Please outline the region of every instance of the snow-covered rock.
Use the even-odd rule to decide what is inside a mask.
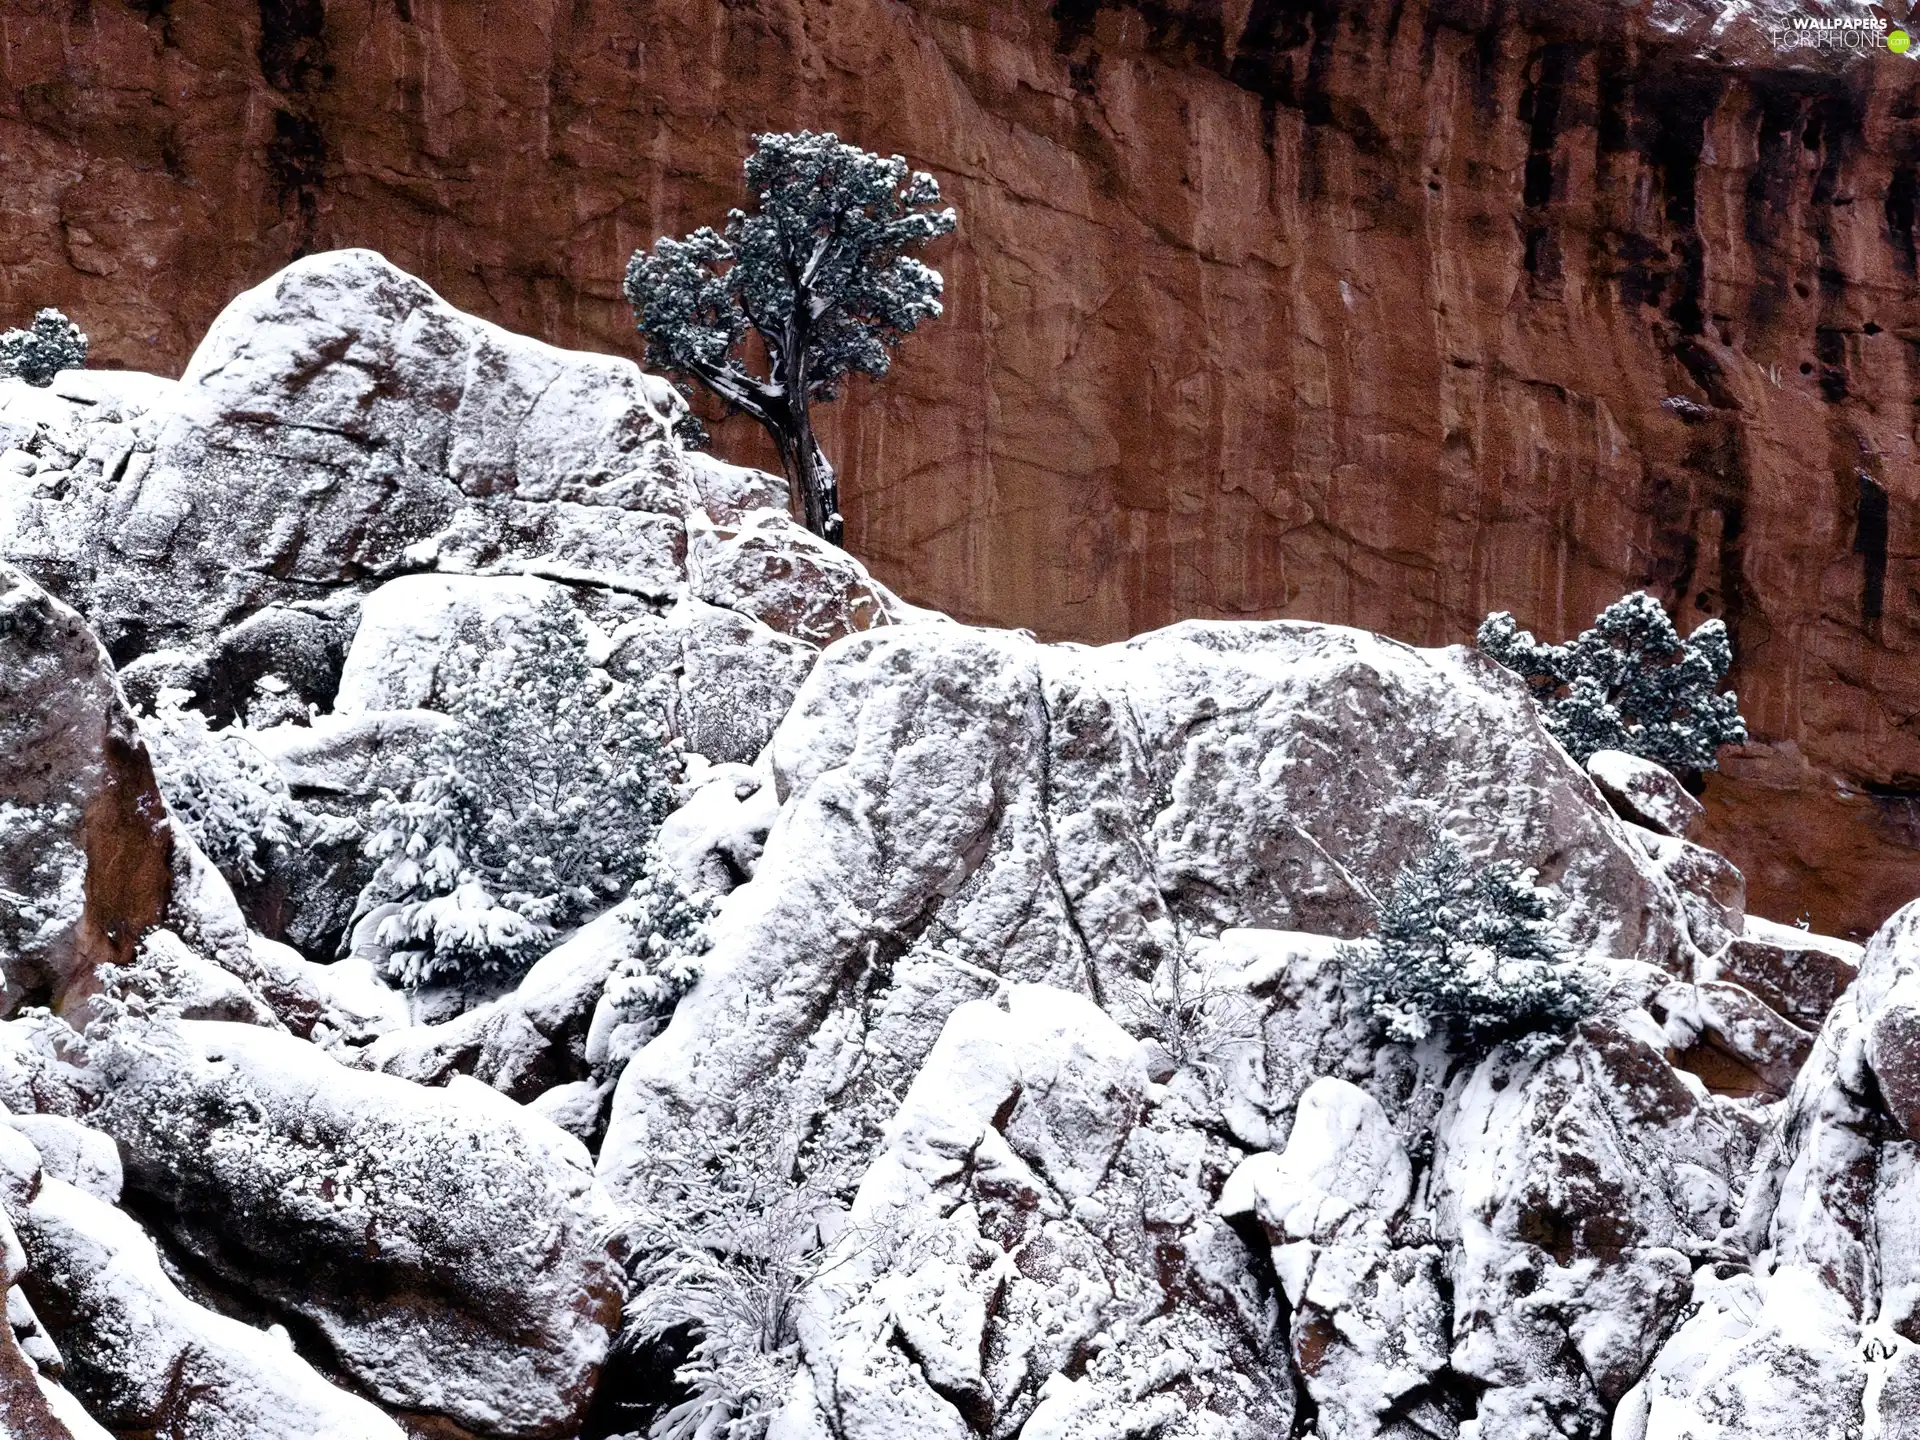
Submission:
[[[1674,981],[1649,1000],[1648,1009],[1665,1026],[1665,1035],[1677,1065],[1702,1080],[1715,1094],[1784,1098],[1812,1048],[1815,1039],[1741,986],[1716,980],[1694,984]]]
[[[395,1029],[354,1056],[354,1064],[428,1085],[444,1085],[455,1074],[472,1075],[517,1101],[528,1102],[558,1085],[584,1078],[588,1029],[608,979],[621,960],[635,953],[639,942],[632,923],[633,905],[629,901],[600,914],[538,960],[512,991],[443,1023]]]
[[[817,648],[737,611],[722,608],[685,596],[663,617],[640,616],[624,624],[615,637],[607,668],[621,678],[643,681],[665,674],[674,678],[669,700],[672,728],[691,751],[716,762],[752,762],[789,708],[814,661]]]
[[[113,1136],[125,1158],[128,1188],[160,1208],[170,1237],[226,1283],[313,1327],[339,1369],[388,1406],[438,1413],[480,1434],[536,1440],[570,1435],[587,1403],[623,1298],[622,1276],[606,1249],[612,1221],[581,1144],[486,1087],[459,1077],[443,1090],[343,1068],[308,1043],[256,1027],[206,1022],[139,1024],[129,1019],[118,1029],[102,1064],[110,1082],[95,1122]]]
[[[152,452],[133,455],[110,513],[99,517],[103,556],[129,584],[94,617],[108,630],[143,622],[151,634],[207,634],[234,612],[293,595],[290,588],[394,571],[408,547],[444,529],[468,498],[506,491],[523,498],[619,506],[646,498],[634,473],[679,402],[667,384],[644,376],[628,361],[559,350],[469,318],[370,251],[339,251],[304,258],[232,302],[215,321],[186,368]]]
[[[186,1440],[390,1440],[401,1440],[402,1430],[374,1406],[331,1385],[297,1354],[284,1335],[261,1331],[205,1309],[182,1294],[166,1274],[153,1244],[131,1218],[100,1199],[40,1170],[38,1153],[11,1127],[0,1123],[0,1205],[16,1233],[27,1264],[20,1283],[37,1316],[50,1330],[64,1361],[63,1381],[90,1415],[121,1433],[164,1434]]]
[[[1687,1303],[1693,1266],[1718,1254],[1723,1230],[1737,1218],[1738,1186],[1756,1137],[1731,1104],[1701,1095],[1663,1062],[1650,1024],[1626,1014],[1588,1022],[1558,1054],[1536,1062],[1518,1062],[1499,1051],[1480,1064],[1450,1098],[1435,1128],[1434,1205],[1437,1238],[1447,1247],[1453,1292],[1452,1370],[1485,1388],[1478,1405],[1480,1435],[1526,1440],[1600,1431],[1610,1410],[1637,1381]]]
[[[1622,819],[1665,835],[1683,839],[1704,813],[1704,808],[1668,769],[1652,761],[1617,750],[1601,750],[1588,757],[1584,768]]]
[[[679,882],[689,890],[726,894],[753,876],[780,808],[774,787],[764,775],[739,763],[712,766],[687,775],[687,799],[663,822],[656,842],[675,869]]]
[[[378,712],[444,708],[449,688],[472,681],[482,656],[490,653],[561,591],[553,582],[528,576],[412,575],[391,581],[370,593],[362,603],[360,621],[347,654],[335,705],[335,716],[363,716]]]
[[[418,570],[545,578],[634,612],[669,604],[680,589],[815,644],[913,613],[844,553],[815,540],[785,515],[783,487],[769,477],[679,450],[668,432],[685,405],[671,385],[619,357],[558,349],[467,316],[370,250],[343,250],[307,256],[231,302],[209,329],[177,385],[127,380],[116,403],[0,395],[0,427],[37,467],[0,502],[0,550],[79,604],[117,654],[171,649],[207,656],[218,713],[251,714],[252,686],[271,674],[301,705],[324,698],[327,677],[263,669],[242,626],[274,606],[311,609]]]
[[[1807,1030],[1817,1030],[1829,1011],[1857,976],[1863,955],[1863,946],[1747,915],[1741,932],[1717,958],[1713,976],[1738,983],[1787,1018]]]
[[[1875,1075],[1888,1112],[1910,1140],[1920,1140],[1920,901],[1889,918],[1868,944],[1855,986],[1856,1008],[1864,1031],[1867,1059]]]
[[[776,1087],[874,1134],[954,1007],[1005,980],[1051,983],[1122,1007],[1183,938],[1250,924],[1352,936],[1371,928],[1374,902],[1438,821],[1457,829],[1470,849],[1537,865],[1567,898],[1562,927],[1584,947],[1686,968],[1681,898],[1542,729],[1512,677],[1465,651],[1421,651],[1336,627],[1277,622],[1251,625],[1184,625],[1105,649],[1041,646],[1014,635],[938,626],[897,627],[844,639],[824,652],[766,755],[782,807],[752,881],[732,893],[715,924],[706,977],[622,1077],[600,1170],[617,1194],[634,1159],[625,1137],[698,1120],[722,1095],[752,1106]]]
[[[1377,1099],[1347,1081],[1321,1077],[1300,1097],[1285,1152],[1260,1152],[1240,1164],[1220,1195],[1219,1213],[1256,1219],[1272,1247],[1272,1262],[1292,1310],[1289,1322],[1294,1363],[1318,1408],[1319,1433],[1331,1440],[1355,1440],[1389,1434],[1405,1422],[1447,1425],[1449,1415],[1432,1388],[1447,1364],[1450,1320],[1440,1250],[1427,1235],[1402,1234],[1401,1222],[1411,1196],[1412,1167],[1406,1150]]]
[[[1644,1380],[1621,1403],[1614,1434],[1622,1440],[1710,1436],[1717,1440],[1776,1440],[1780,1436],[1894,1436],[1920,1432],[1920,1165],[1920,1147],[1910,1138],[1920,1086],[1920,1055],[1913,1046],[1914,976],[1920,969],[1920,905],[1910,905],[1885,924],[1867,947],[1857,984],[1832,1004],[1818,1038],[1759,1151],[1737,1224],[1724,1237],[1736,1245],[1732,1257],[1695,1269],[1691,1312],[1654,1358]]]
[[[1746,893],[1745,877],[1731,862],[1716,852],[1688,841],[1636,829],[1642,848],[1678,894],[1692,950],[1694,974],[1703,975],[1711,971],[1712,958],[1726,949],[1744,930]]]
[[[321,716],[310,725],[286,724],[251,733],[252,742],[273,762],[293,791],[361,798],[377,795],[384,787],[402,790],[414,777],[420,753],[432,735],[453,723],[446,715],[426,710],[404,710],[395,712]]]
[[[769,1440],[830,1435],[862,1440],[904,1435],[1157,1435],[1187,1439],[1288,1434],[1294,1410],[1291,1384],[1272,1355],[1273,1311],[1262,1305],[1238,1240],[1201,1201],[1223,1158],[1195,1143],[1176,1148],[1146,1120],[1147,1078],[1137,1043],[1086,998],[1044,986],[1013,985],[1001,1007],[978,1001],[956,1008],[899,1107],[803,1312],[800,1329],[804,1368]]]
[[[12,566],[0,561],[0,979],[6,987],[0,1005],[10,1010],[24,1003],[67,1003],[96,989],[95,970],[129,960],[142,933],[161,921],[169,898],[172,835],[147,753],[104,651],[83,620]]]

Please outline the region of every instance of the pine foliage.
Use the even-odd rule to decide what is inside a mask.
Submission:
[[[619,910],[634,938],[633,950],[613,970],[596,1007],[585,1054],[596,1073],[614,1079],[631,1056],[658,1032],[703,971],[703,957],[712,946],[708,926],[717,909],[709,893],[686,888],[656,843],[645,850],[641,874]]]
[[[813,439],[809,403],[836,398],[848,374],[887,375],[893,349],[924,320],[941,314],[942,277],[909,253],[955,228],[954,211],[940,206],[939,185],[929,173],[910,172],[902,156],[882,157],[841,142],[834,133],[759,134],[744,169],[756,208],[730,211],[722,234],[707,226],[680,240],[664,237],[631,257],[623,283],[654,367],[704,385],[732,410],[747,413],[768,429],[802,501],[808,527],[837,542],[839,522],[832,470]],[[766,375],[754,374],[740,352],[750,333],[759,339],[769,361]]]
[[[88,352],[88,337],[58,309],[44,308],[37,313],[29,329],[10,329],[0,334],[0,374],[15,377],[37,387],[47,387],[61,370],[84,368]]]
[[[1643,592],[1634,592],[1607,607],[1589,630],[1565,645],[1540,644],[1505,611],[1487,616],[1476,636],[1481,652],[1525,678],[1549,730],[1578,763],[1604,748],[1626,751],[1682,772],[1716,768],[1719,745],[1744,743],[1748,735],[1733,692],[1715,693],[1733,658],[1724,622],[1707,620],[1683,641],[1660,602]]]
[[[389,791],[374,807],[367,850],[380,864],[359,901],[359,915],[389,904],[375,934],[390,947],[390,974],[410,987],[442,979],[473,978],[518,969],[557,932],[618,897],[633,879],[668,807],[679,766],[652,693],[613,681],[589,662],[584,629],[565,596],[555,595],[496,652],[468,655],[475,678],[454,690],[448,711],[457,723],[437,734],[405,799]]]
[[[157,696],[153,714],[138,721],[153,764],[156,780],[170,813],[184,826],[208,859],[235,887],[256,883],[264,877],[263,865],[274,847],[334,838],[316,833],[345,823],[311,814],[295,802],[278,770],[236,726],[215,732],[201,713],[187,707],[185,691],[165,689]]]
[[[1550,925],[1550,892],[1533,884],[1533,873],[1506,861],[1469,862],[1453,837],[1441,831],[1401,874],[1380,912],[1377,939],[1355,947],[1350,969],[1354,981],[1391,1038],[1414,1043],[1437,1033],[1461,1048],[1478,1051],[1507,1040],[1536,1052],[1592,1010],[1596,995],[1587,969],[1571,959]]]

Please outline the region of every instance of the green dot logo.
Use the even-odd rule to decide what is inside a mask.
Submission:
[[[1912,42],[1909,33],[1900,29],[1890,29],[1885,40],[1888,47],[1894,54],[1903,54],[1908,51]]]

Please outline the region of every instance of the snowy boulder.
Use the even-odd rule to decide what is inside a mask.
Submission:
[[[105,1204],[118,1204],[123,1186],[123,1172],[117,1148],[109,1136],[76,1120],[61,1115],[12,1114],[0,1121],[26,1138],[38,1152],[44,1177],[61,1181]]]
[[[0,471],[0,551],[69,603],[79,603],[99,579],[99,557],[88,544],[100,500],[123,476],[136,455],[150,455],[162,416],[170,411],[176,381],[130,371],[65,371],[46,389],[15,380],[0,381],[0,447],[32,463]]]
[[[1861,945],[1748,915],[1742,929],[1716,961],[1715,976],[1737,983],[1805,1030],[1817,1030],[1829,1011],[1858,975],[1864,952]]]
[[[42,1172],[31,1145],[0,1143],[0,1206],[17,1233],[27,1266],[21,1285],[37,1319],[48,1327],[64,1362],[63,1382],[90,1414],[119,1433],[164,1434],[186,1440],[224,1440],[240,1436],[274,1440],[399,1440],[403,1432],[374,1406],[332,1386],[295,1352],[284,1336],[263,1332],[205,1309],[181,1294],[165,1273],[153,1244],[133,1220],[96,1197]],[[0,1127],[0,1138],[19,1133]]]
[[[687,564],[692,593],[703,602],[744,613],[773,629],[819,647],[840,637],[911,618],[916,614],[843,550],[794,525],[783,508],[750,512],[724,527],[697,518],[690,522]]]
[[[1319,1409],[1321,1434],[1348,1440],[1392,1434],[1399,1420],[1447,1426],[1447,1410],[1432,1389],[1447,1363],[1450,1322],[1440,1248],[1426,1240],[1403,1244],[1398,1226],[1410,1198],[1413,1167],[1378,1100],[1349,1082],[1322,1077],[1302,1094],[1285,1152],[1257,1154],[1242,1162],[1224,1188],[1217,1208],[1223,1216],[1256,1219],[1272,1247],[1272,1262],[1292,1308],[1290,1323],[1294,1363]]]
[[[816,540],[784,514],[784,487],[771,477],[682,451],[669,433],[685,405],[671,385],[619,357],[558,349],[465,315],[372,251],[351,249],[306,256],[232,301],[210,327],[177,385],[161,384],[132,418],[88,418],[104,406],[42,396],[0,399],[0,447],[21,446],[35,473],[0,482],[0,550],[80,605],[118,655],[169,649],[205,657],[219,714],[294,715],[327,695],[327,650],[340,638],[287,616],[303,607],[324,619],[344,614],[337,602],[413,570],[543,575],[632,608],[668,602],[679,588],[814,643],[914,614],[843,552]]]
[[[999,980],[1049,983],[1122,1004],[1172,952],[1175,939],[1249,925],[1355,937],[1372,928],[1375,902],[1439,821],[1457,830],[1471,851],[1537,865],[1567,898],[1561,926],[1581,946],[1683,969],[1681,899],[1550,738],[1509,673],[1462,651],[1420,651],[1339,627],[1278,623],[1181,626],[1104,649],[1041,646],[1016,635],[942,626],[895,626],[843,639],[824,652],[764,756],[782,805],[751,882],[734,891],[716,922],[705,977],[621,1078],[601,1171],[617,1193],[631,1160],[623,1137],[690,1123],[716,1105],[757,1107],[777,1089],[820,1107],[832,1086],[837,1110],[873,1134],[957,1003],[990,994]]]
[[[430,710],[405,710],[393,712],[322,716],[310,725],[285,724],[251,734],[250,740],[273,762],[294,792],[365,800],[378,795],[382,789],[404,790],[416,775],[419,759],[433,735],[454,723],[447,716]]]
[[[1755,1262],[1715,1264],[1695,1270],[1690,1313],[1655,1356],[1643,1381],[1621,1400],[1614,1435],[1630,1440],[1699,1435],[1724,1440],[1776,1440],[1780,1437],[1910,1433],[1902,1424],[1863,1429],[1869,1420],[1901,1419],[1903,1361],[1911,1353],[1920,1288],[1920,1251],[1912,1243],[1915,1221],[1913,1142],[1896,1140],[1879,1103],[1863,1025],[1850,994],[1833,1006],[1814,1050],[1759,1151],[1735,1236]]]
[[[1406,1153],[1379,1103],[1358,1087],[1336,1078],[1315,1080],[1300,1098],[1285,1152],[1252,1155],[1236,1170],[1218,1204],[1222,1215],[1255,1215],[1277,1247],[1328,1241],[1371,1225],[1385,1226],[1398,1217],[1408,1201],[1412,1170]],[[1304,1291],[1305,1271],[1284,1276],[1294,1305]]]
[[[594,1185],[584,1147],[485,1087],[460,1078],[441,1090],[341,1067],[304,1041],[252,1027],[204,1022],[140,1025],[128,1021],[97,1060],[112,1081],[96,1120],[121,1146],[129,1190],[157,1208],[173,1241],[217,1275],[272,1311],[298,1317],[325,1341],[329,1361],[388,1406],[437,1414],[482,1435],[543,1440],[571,1434],[588,1401],[622,1303],[624,1278],[606,1249],[612,1216]]]
[[[1788,1092],[1813,1046],[1814,1036],[1794,1025],[1741,986],[1717,981],[1697,983],[1673,982],[1648,1002],[1651,1013],[1663,1023],[1675,1065],[1699,1078],[1715,1094],[1779,1099]]]
[[[68,1024],[44,1010],[32,1010],[0,1024],[0,1105],[16,1114],[50,1114],[75,1117],[90,1113],[99,1100],[100,1079],[92,1069],[84,1040]]]
[[[1744,931],[1746,888],[1745,877],[1729,860],[1714,851],[1684,840],[1638,829],[1641,846],[1679,897],[1686,931],[1694,955],[1693,970],[1701,975],[1711,968],[1711,958],[1724,950]]]
[[[1331,937],[1294,932],[1231,928],[1210,947],[1199,947],[1195,956],[1215,979],[1218,1006],[1228,1012],[1230,1022],[1216,1044],[1223,1078],[1219,1117],[1239,1142],[1253,1151],[1285,1149],[1299,1099],[1321,1077],[1351,1078],[1377,1084],[1391,1067],[1375,1063],[1380,1041],[1377,1022],[1350,993],[1341,979],[1345,943]],[[1405,1112],[1406,1094],[1384,1089],[1385,1102]]]
[[[1003,1009],[981,1001],[955,1009],[887,1130],[887,1141],[860,1183],[842,1238],[823,1261],[799,1323],[804,1368],[769,1440],[831,1434],[866,1440],[911,1434],[959,1439],[976,1434],[1260,1436],[1290,1432],[1292,1387],[1274,1353],[1271,1318],[1248,1281],[1241,1244],[1204,1203],[1225,1157],[1189,1131],[1155,1125],[1145,1114],[1147,1083],[1138,1045],[1087,999],[1047,987],[1014,985]]]
[[[1692,1312],[1660,1351],[1644,1382],[1622,1400],[1613,1431],[1614,1440],[1659,1440],[1697,1436],[1723,1440],[1782,1440],[1786,1437],[1858,1437],[1868,1376],[1858,1352],[1859,1328],[1833,1294],[1801,1274],[1752,1275],[1728,1265],[1703,1267],[1693,1279]],[[1911,1433],[1902,1427],[1863,1432],[1890,1436]]]
[[[551,582],[533,577],[479,577],[463,575],[413,575],[391,581],[370,593],[362,603],[360,623],[347,654],[335,704],[336,716],[362,716],[377,712],[445,708],[450,689],[473,680],[478,657],[493,652],[561,589]]]
[[[1868,944],[1855,987],[1858,1015],[1864,1030],[1865,1051],[1890,1115],[1910,1140],[1920,1140],[1920,901],[1901,909],[1883,925]]]
[[[37,1002],[68,1006],[96,988],[96,968],[128,962],[141,934],[163,918],[170,891],[171,832],[148,755],[106,655],[80,616],[10,566],[0,562],[0,969],[6,1009]]]
[[[295,1353],[287,1339],[257,1331],[191,1303],[167,1280],[152,1244],[130,1218],[58,1180],[47,1180],[36,1203],[17,1219],[32,1264],[26,1289],[62,1346],[68,1364],[65,1382],[91,1413],[122,1432],[158,1430],[190,1440],[219,1440],[243,1434],[265,1440],[398,1440],[403,1431],[371,1404],[334,1388]]]
[[[685,787],[688,796],[662,824],[656,842],[673,867],[681,884],[689,890],[725,894],[752,878],[780,808],[772,785],[763,775],[740,764],[723,764],[696,771],[691,766]]]
[[[1600,750],[1589,756],[1584,767],[1614,810],[1627,822],[1676,838],[1684,838],[1703,815],[1704,808],[1668,769],[1652,761],[1617,750]]]
[[[621,506],[640,488],[633,479],[680,403],[669,385],[614,357],[559,350],[472,319],[369,250],[344,250],[307,257],[237,298],[219,315],[189,362],[152,455],[135,455],[102,538],[126,581],[121,595],[96,597],[115,624],[159,635],[212,634],[233,614],[322,585],[393,572],[408,547],[444,529],[467,499],[506,492],[524,499]]]
[[[1436,1129],[1434,1184],[1437,1238],[1449,1248],[1453,1296],[1453,1370],[1486,1387],[1478,1409],[1482,1435],[1512,1440],[1545,1440],[1568,1433],[1601,1434],[1608,1414],[1639,1379],[1688,1301],[1693,1265],[1715,1254],[1738,1209],[1737,1184],[1747,1165],[1754,1137],[1728,1103],[1701,1096],[1662,1060],[1652,1022],[1629,1013],[1587,1022],[1556,1055],[1523,1063],[1497,1050],[1452,1095]]]
[[[218,636],[206,661],[208,708],[215,721],[239,720],[258,730],[288,719],[305,722],[309,706],[332,710],[356,619],[351,606],[305,603],[296,605],[271,605],[250,615]]]
[[[773,629],[749,616],[685,597],[664,616],[633,619],[619,630],[606,668],[618,678],[644,682],[662,674],[674,677],[670,716],[673,729],[691,751],[719,763],[750,763],[766,744],[793,701],[817,654],[817,648]]]
[[[376,1040],[353,1058],[356,1065],[429,1085],[444,1085],[455,1074],[470,1075],[525,1104],[553,1087],[585,1077],[588,1029],[609,977],[621,961],[636,952],[639,941],[632,924],[633,906],[629,901],[598,916],[539,959],[511,992],[443,1023],[400,1028]]]
[[[343,1008],[333,1003],[323,971],[286,947],[252,933],[229,884],[182,827],[175,825],[174,882],[165,922],[190,956],[156,955],[154,936],[143,946],[142,959],[161,959],[160,986],[149,997],[171,1001],[185,1018],[230,1020],[284,1027],[305,1039],[323,1025],[338,1035],[357,1036],[365,1030],[364,1017],[350,1006]],[[225,984],[197,969],[195,962],[224,971]],[[242,993],[216,996],[237,986]]]

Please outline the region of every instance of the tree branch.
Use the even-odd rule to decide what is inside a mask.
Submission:
[[[732,366],[715,366],[704,362],[690,361],[686,367],[700,382],[725,402],[769,427],[775,423],[774,406],[781,394],[779,390]]]

